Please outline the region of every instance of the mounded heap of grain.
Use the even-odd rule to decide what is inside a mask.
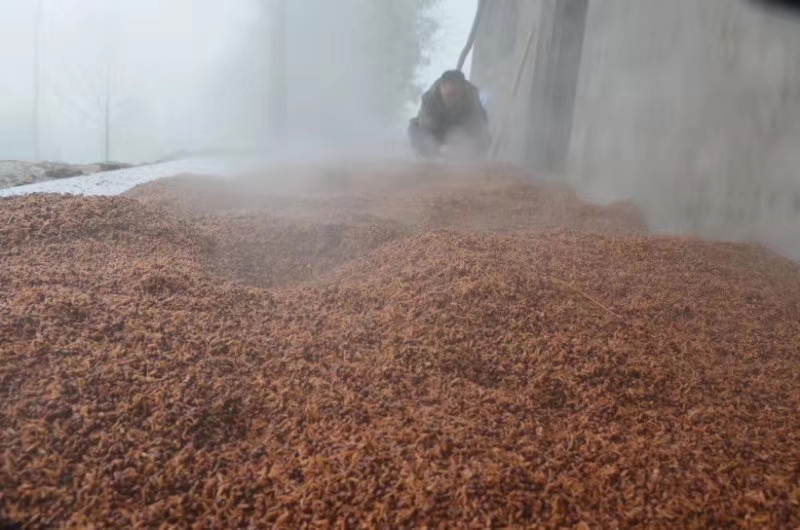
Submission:
[[[0,202],[0,521],[35,527],[195,526],[204,528],[336,526],[348,527],[507,526],[796,527],[800,514],[800,268],[751,246],[647,236],[628,207],[598,208],[582,204],[571,195],[506,179],[455,179],[378,188],[355,182],[321,194],[269,200],[267,193],[223,193],[211,182],[205,198],[188,202],[184,180],[147,185],[124,198],[21,197]]]

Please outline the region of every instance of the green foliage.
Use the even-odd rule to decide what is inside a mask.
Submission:
[[[436,10],[442,0],[335,0],[340,7],[335,18],[326,21],[329,41],[331,34],[347,37],[348,46],[342,47],[342,61],[350,67],[345,69],[359,84],[359,93],[351,96],[358,100],[358,113],[368,113],[369,118],[382,123],[394,123],[406,109],[408,103],[418,98],[423,88],[417,84],[417,70],[429,64],[429,55],[439,28]],[[244,37],[242,46],[230,54],[220,66],[219,86],[215,95],[215,100],[231,102],[224,108],[232,127],[249,123],[251,129],[266,130],[264,120],[259,118],[268,114],[265,95],[272,90],[269,53],[253,53],[254,49],[269,49],[271,25],[269,8],[270,2],[266,0],[254,0],[260,9],[251,34]],[[286,0],[296,18],[292,20],[294,30],[303,30],[298,18],[319,16],[318,5],[334,0]],[[313,33],[304,34],[303,39],[314,41]]]
[[[439,26],[434,12],[441,0],[355,0],[358,19],[356,26],[357,36],[371,64],[369,70],[375,77],[373,87],[380,90],[373,100],[374,110],[381,119],[389,121],[397,117],[403,110],[408,102],[417,98],[423,88],[416,81],[416,75],[419,68],[429,64],[429,53]]]

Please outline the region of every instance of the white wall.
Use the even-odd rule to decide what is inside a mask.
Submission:
[[[800,25],[795,21],[778,17],[740,0],[672,0],[668,3],[657,0],[597,0],[591,1],[573,132],[571,177],[578,188],[595,197],[636,199],[655,229],[698,232],[714,237],[747,238],[758,232],[800,217],[800,47]]]
[[[779,245],[800,247],[800,52],[800,19],[781,18],[744,0],[589,0],[567,168],[557,178],[568,179],[576,190],[590,200],[602,202],[631,198],[639,205],[653,230],[689,233],[731,239],[783,240]],[[496,16],[513,5],[519,16],[496,28],[482,27],[475,55],[474,76],[496,95],[493,108],[495,123],[510,115],[499,155],[504,160],[525,164],[528,153],[537,151],[537,137],[529,132],[546,124],[530,114],[531,103],[549,74],[533,56],[525,62],[519,94],[511,98],[510,89],[531,29],[536,36],[534,45],[539,53],[554,54],[559,51],[540,48],[551,31],[548,15],[557,0],[494,0],[489,3]],[[515,35],[511,52],[498,52],[498,44],[511,33]]]

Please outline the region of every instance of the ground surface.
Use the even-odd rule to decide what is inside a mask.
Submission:
[[[80,165],[52,162],[44,162],[36,163],[8,160],[10,161],[0,161],[0,189],[17,186],[87,175],[108,171],[118,170],[131,167],[127,164],[114,163],[102,164],[103,163]]]
[[[286,174],[280,189],[262,179],[239,182],[184,178],[150,183],[122,197],[24,196],[0,201],[0,520],[36,527],[285,527],[567,527],[798,527],[800,521],[800,268],[755,246],[648,236],[631,206],[595,207],[583,204],[567,191],[534,186],[499,168],[468,172],[431,166],[405,166],[392,170],[341,168],[309,175]]]
[[[87,168],[99,168],[98,164],[87,166],[65,166],[74,173],[78,167],[85,172],[75,176],[67,176],[70,172],[64,172],[58,179],[46,178],[33,178],[28,185],[23,183],[26,171],[20,168],[18,161],[4,167],[0,161],[0,197],[20,196],[35,193],[66,193],[82,195],[118,195],[138,185],[183,173],[191,173],[223,175],[240,172],[252,166],[252,161],[244,159],[185,159],[98,172]]]

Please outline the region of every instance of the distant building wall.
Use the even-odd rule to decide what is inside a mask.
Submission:
[[[774,240],[797,228],[800,217],[800,20],[780,17],[743,0],[490,0],[477,37],[472,77],[492,97],[490,108],[496,132],[503,137],[497,156],[570,181],[579,192],[598,200],[633,199],[639,204],[653,229],[738,239]],[[517,96],[512,96],[514,77],[522,70]],[[522,60],[531,31],[534,35],[526,60]]]

